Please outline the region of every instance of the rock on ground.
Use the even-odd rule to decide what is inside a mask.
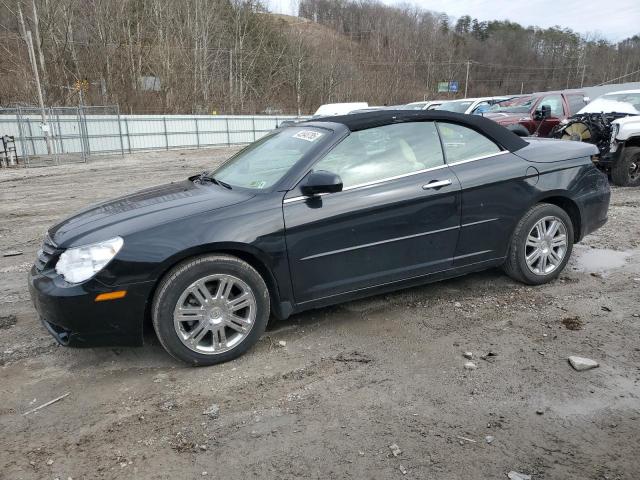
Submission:
[[[576,356],[570,356],[568,359],[569,362],[574,369],[578,371],[583,371],[595,368],[599,366],[598,362],[588,358]]]

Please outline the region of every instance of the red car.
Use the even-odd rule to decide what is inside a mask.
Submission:
[[[549,136],[554,127],[563,120],[569,117],[585,106],[587,102],[583,92],[547,92],[515,98],[494,105],[483,115],[521,136],[529,136],[533,135],[543,137]]]

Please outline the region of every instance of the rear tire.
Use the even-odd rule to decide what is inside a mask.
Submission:
[[[615,185],[627,187],[635,187],[640,186],[640,147],[626,147],[623,151],[621,157],[612,165],[611,172],[611,179]]]
[[[532,207],[522,218],[517,225],[514,232],[503,269],[513,279],[529,285],[540,285],[554,280],[564,269],[571,255],[573,244],[574,234],[572,221],[566,211],[556,205],[544,203],[540,203]]]
[[[171,269],[160,282],[152,306],[152,320],[158,339],[167,352],[177,359],[195,366],[211,365],[228,361],[241,355],[257,342],[267,325],[270,311],[270,301],[268,289],[263,279],[257,271],[247,263],[231,255],[203,255],[186,261]]]

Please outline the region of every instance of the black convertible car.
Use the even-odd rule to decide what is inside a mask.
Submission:
[[[592,144],[522,138],[487,119],[442,111],[380,111],[315,120],[276,130],[240,151],[216,170],[99,204],[63,221],[49,230],[29,277],[31,296],[45,326],[60,343],[71,346],[141,345],[145,320],[150,318],[161,344],[175,357],[195,365],[215,364],[239,356],[259,339],[271,315],[280,318],[308,309],[498,266],[516,280],[535,286],[557,278],[569,259],[573,244],[606,222],[610,193],[606,176],[593,166],[591,156],[598,152]]]

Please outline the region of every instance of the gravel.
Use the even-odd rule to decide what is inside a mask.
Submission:
[[[145,347],[80,349],[59,348],[36,318],[27,290],[26,275],[47,228],[66,215],[91,203],[210,169],[230,155],[230,148],[115,156],[81,165],[0,171],[0,243],[3,249],[25,252],[20,256],[0,257],[0,316],[14,316],[0,332],[0,364],[2,379],[0,462],[5,478],[39,479],[44,478],[197,478],[204,472],[242,472],[242,477],[267,479],[300,478],[401,478],[400,459],[410,478],[505,478],[510,469],[541,479],[634,479],[640,469],[638,455],[640,379],[638,375],[640,324],[637,320],[640,271],[640,188],[614,188],[609,223],[575,247],[569,266],[556,282],[535,288],[515,283],[497,269],[349,303],[306,312],[273,324],[255,347],[233,362],[206,368],[187,368],[167,355],[148,328]],[[587,374],[578,374],[566,364],[567,357],[578,354],[603,364]],[[60,393],[71,392],[69,397],[25,418],[20,414]],[[461,367],[460,351],[477,354],[481,367],[471,373]],[[225,413],[213,421],[201,414],[214,403]],[[567,328],[562,319],[580,318],[580,329]],[[388,447],[394,443],[402,446],[402,457],[394,457]],[[485,440],[459,444],[457,437]],[[274,339],[286,342],[287,350],[279,349]],[[487,433],[496,438],[492,446],[486,444]],[[544,416],[533,414],[538,406],[544,406]]]

